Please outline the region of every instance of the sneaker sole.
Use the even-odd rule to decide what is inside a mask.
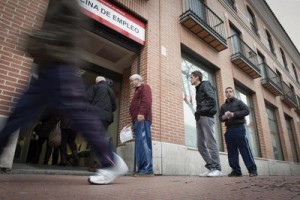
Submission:
[[[223,175],[218,175],[216,176],[206,176],[209,177],[223,177]]]
[[[106,185],[112,183],[115,179],[107,181],[103,181],[99,182],[95,181],[92,181],[91,178],[88,178],[88,182],[92,185]]]

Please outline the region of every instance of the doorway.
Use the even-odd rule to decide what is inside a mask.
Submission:
[[[108,135],[111,139],[111,143],[114,149],[116,149],[118,140],[117,135],[118,137],[119,114],[120,110],[120,99],[124,69],[131,67],[134,57],[139,54],[138,48],[131,48],[130,42],[126,45],[122,45],[119,43],[114,42],[91,31],[85,31],[92,45],[88,45],[82,48],[80,51],[83,61],[78,73],[83,79],[87,90],[94,83],[97,76],[103,76],[107,79],[113,90],[116,97],[117,109],[114,113],[114,122],[108,127]],[[34,148],[37,138],[33,131],[33,130],[39,119],[39,117],[26,127],[20,130],[19,137],[17,144],[16,151],[14,159],[14,163],[30,163],[31,158],[35,148]],[[75,141],[76,143],[80,159],[79,166],[84,167],[88,166],[89,150],[89,145],[82,136],[78,134]],[[39,164],[42,164],[46,148],[46,144],[44,144],[41,155],[39,159]],[[52,157],[50,157],[48,164],[51,164]],[[67,153],[71,155],[70,149]],[[126,39],[121,42],[126,43]]]

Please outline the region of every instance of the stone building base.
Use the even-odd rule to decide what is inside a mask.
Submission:
[[[12,168],[13,161],[15,153],[18,137],[18,135],[19,131],[18,131],[11,136],[7,147],[5,147],[3,152],[1,156],[0,154],[0,168],[8,168],[8,169]],[[8,118],[1,118],[0,116],[0,130],[2,130],[2,127],[7,119]]]
[[[168,143],[153,141],[153,157],[154,173],[164,175],[197,175],[202,172],[206,170],[204,166],[205,164],[197,149],[188,147],[181,145],[172,144]],[[258,174],[266,176],[273,175],[300,175],[300,164],[291,162],[281,161],[259,158],[254,158],[258,169]],[[118,147],[117,151],[124,159],[128,165],[130,172],[134,173],[133,172],[134,166],[134,142],[130,142],[126,144]],[[231,172],[231,168],[229,166],[227,158],[227,153],[220,152],[220,156],[223,175],[227,175]],[[241,157],[240,158],[240,165],[242,169],[243,174],[245,175],[249,174],[245,166]]]

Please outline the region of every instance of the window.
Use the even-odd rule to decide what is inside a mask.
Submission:
[[[246,123],[245,125],[247,138],[249,143],[250,148],[254,156],[259,157],[261,157],[260,147],[258,137],[256,123],[255,117],[253,104],[252,101],[252,94],[238,87],[236,87],[236,97],[244,102],[248,107],[250,111],[250,113],[247,117],[246,115]]]
[[[299,161],[298,159],[296,147],[295,140],[292,123],[292,118],[291,118],[287,116],[285,118],[287,129],[289,139],[290,143],[291,150],[292,154],[292,157],[294,162],[298,162]]]
[[[280,72],[276,69],[276,73],[278,76],[278,78],[274,79],[277,81],[276,84],[281,86],[281,89],[283,89],[282,86],[282,76]]]
[[[194,11],[196,15],[200,17],[203,21],[207,22],[207,19],[205,9],[205,1],[203,0],[200,0],[196,1],[189,1],[189,4],[195,8],[193,11]]]
[[[283,160],[283,156],[281,144],[281,141],[277,124],[276,113],[274,112],[277,110],[273,107],[267,104],[266,103],[267,117],[268,119],[271,136],[273,149],[274,157],[277,160]]]
[[[289,84],[290,90],[288,93],[288,97],[294,102],[297,104],[297,98],[296,100],[295,90],[292,84]]]
[[[260,69],[262,77],[262,79],[266,78],[266,74],[265,63],[265,56],[261,53],[259,51],[257,52],[258,66]]]
[[[236,11],[235,0],[226,0],[225,2],[233,9]]]
[[[283,63],[283,64],[286,70],[287,69],[289,71],[286,59],[284,51],[283,52],[282,48],[280,48],[281,55]]]
[[[203,80],[209,80],[215,88],[216,86],[214,77],[215,77],[214,72],[209,70],[209,68],[202,63],[193,60],[183,55],[181,63],[182,70],[183,92],[183,98],[184,116],[185,142],[186,146],[197,147],[197,143],[196,126],[194,115],[196,108],[195,91],[195,87],[191,85],[189,79],[191,72],[198,70],[202,72],[203,76]],[[220,122],[218,118],[218,113],[215,116],[215,138],[217,142],[219,150],[223,152],[223,145],[220,126]],[[217,98],[217,93],[216,96]]]
[[[242,51],[241,43],[240,38],[241,33],[240,32],[234,25],[230,24],[231,40],[232,47],[233,51],[233,54],[241,53]]]
[[[300,84],[299,81],[298,74],[296,68],[292,62],[292,67],[294,72],[295,80],[296,80],[298,84]]]
[[[280,72],[276,69],[276,73],[280,79],[281,83],[282,81],[282,76]]]
[[[275,57],[276,55],[275,50],[272,38],[269,32],[266,30],[267,39],[269,44],[270,51],[272,52]]]
[[[249,15],[249,18],[251,29],[258,37],[258,30],[255,16],[252,10],[247,6],[247,10]]]

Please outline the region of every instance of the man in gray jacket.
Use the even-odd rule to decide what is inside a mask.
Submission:
[[[219,153],[216,141],[214,137],[214,116],[217,111],[214,89],[209,81],[202,81],[202,73],[199,71],[195,71],[191,73],[190,80],[191,84],[195,86],[196,90],[196,101],[197,105],[195,115],[197,131],[197,142],[198,150],[206,163],[205,167],[208,169],[206,172],[200,174],[199,176],[207,176],[211,177],[222,176]]]

